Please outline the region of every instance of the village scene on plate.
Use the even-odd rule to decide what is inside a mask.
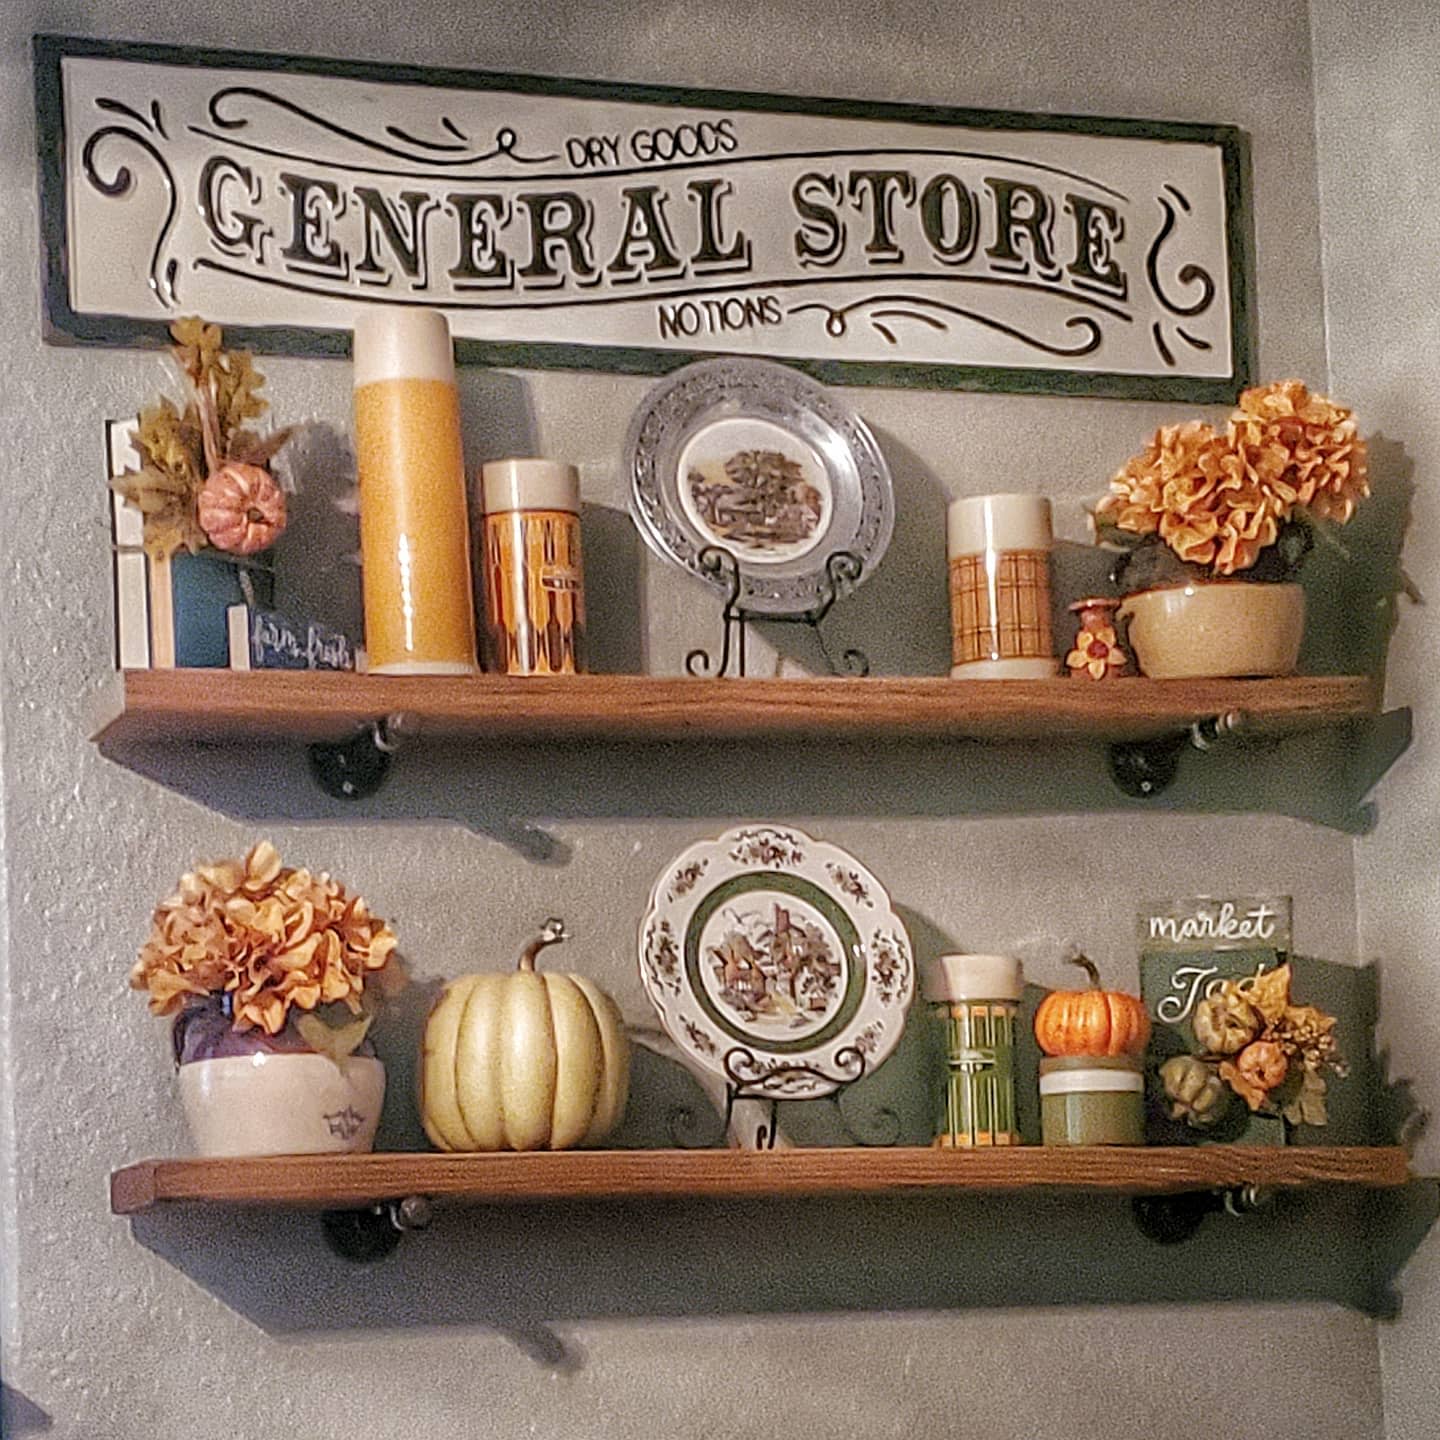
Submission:
[[[805,554],[827,530],[831,505],[828,481],[819,459],[782,428],[755,419],[712,426],[691,442],[682,458],[684,502],[696,524],[711,534],[716,541],[760,563],[774,563]]]
[[[826,1022],[843,994],[841,948],[824,922],[800,901],[766,895],[763,901],[746,908],[728,905],[718,912],[703,940],[707,987],[716,1000],[750,1031],[768,1035],[809,1032]]]

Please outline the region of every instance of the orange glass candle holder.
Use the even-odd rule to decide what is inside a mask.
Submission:
[[[482,466],[481,483],[484,514],[481,528],[487,665],[497,672],[515,675],[584,673],[585,666],[585,606],[580,535],[578,475],[573,466],[542,459],[505,459]]]

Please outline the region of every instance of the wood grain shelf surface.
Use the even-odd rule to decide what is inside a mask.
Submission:
[[[1248,733],[1281,734],[1328,726],[1378,713],[1379,687],[1370,677],[1331,676],[1260,680],[1160,681],[1134,677],[1097,684],[1073,680],[965,682],[936,677],[717,680],[620,675],[565,677],[414,677],[295,671],[147,670],[122,672],[104,705],[94,737],[108,753],[152,742],[317,741],[344,739],[368,722],[390,716],[403,716],[403,732],[423,739],[503,742],[817,739],[1139,740],[1183,731],[1195,722],[1238,712]]]
[[[111,1178],[111,1207],[116,1214],[137,1214],[166,1202],[197,1202],[318,1209],[351,1208],[416,1194],[478,1204],[644,1199],[797,1197],[960,1191],[997,1193],[1041,1189],[1138,1195],[1182,1192],[1251,1184],[1280,1188],[1343,1184],[1380,1188],[1403,1185],[1409,1178],[1408,1156],[1402,1148],[1209,1146],[1200,1148],[1034,1147],[972,1151],[919,1148],[841,1148],[756,1152],[721,1150],[617,1150],[459,1155],[408,1153],[146,1160],[115,1171]]]

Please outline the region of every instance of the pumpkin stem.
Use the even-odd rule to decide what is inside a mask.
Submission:
[[[1091,989],[1098,990],[1102,988],[1102,982],[1097,968],[1094,963],[1082,954],[1077,953],[1069,957],[1067,962],[1078,966],[1084,969],[1088,976]]]
[[[542,949],[561,942],[569,938],[562,919],[550,916],[544,923],[539,933],[525,946],[518,963],[518,971],[533,973],[536,968],[536,958]]]

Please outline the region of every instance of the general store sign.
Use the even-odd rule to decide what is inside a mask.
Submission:
[[[464,359],[492,363],[661,372],[700,355],[753,354],[792,362],[830,381],[1228,401],[1249,380],[1251,287],[1246,137],[1226,127],[953,110],[616,85],[39,38],[36,59],[50,338],[64,343],[160,344],[173,317],[199,312],[260,350],[341,354],[362,307],[419,304],[445,310]]]

